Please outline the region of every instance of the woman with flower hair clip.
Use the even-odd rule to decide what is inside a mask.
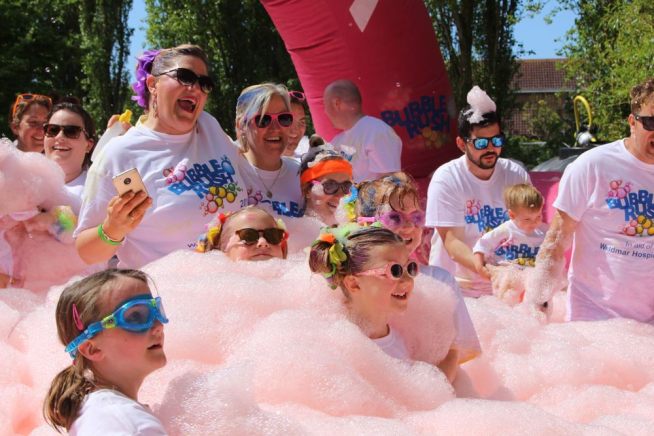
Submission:
[[[288,233],[281,218],[276,220],[268,212],[255,206],[249,206],[234,213],[218,214],[208,226],[207,232],[200,236],[195,250],[203,253],[212,250],[222,250],[232,261],[247,260],[267,260],[273,258],[286,258],[288,250]]]
[[[106,262],[115,254],[120,267],[139,267],[178,249],[185,249],[195,244],[198,233],[204,228],[209,214],[238,210],[245,199],[245,189],[237,170],[241,157],[217,121],[202,109],[215,84],[209,75],[209,61],[203,50],[195,45],[182,45],[177,47],[146,52],[139,60],[135,90],[137,103],[147,110],[147,118],[122,136],[112,139],[111,146],[106,147],[89,170],[76,236],[78,253],[88,263]],[[128,191],[119,197],[112,182],[113,177],[135,168],[143,180],[146,190]]]

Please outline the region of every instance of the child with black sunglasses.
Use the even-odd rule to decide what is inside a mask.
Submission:
[[[209,224],[207,233],[201,235],[196,248],[197,252],[205,252],[215,249],[222,251],[233,261],[246,260],[267,260],[273,258],[286,258],[288,250],[287,244],[288,234],[283,223],[280,219],[276,220],[267,212],[255,206],[249,206],[231,214],[220,214]]]
[[[44,417],[57,430],[66,429],[70,435],[113,434],[167,435],[166,431],[157,417],[145,405],[138,403],[138,392],[146,376],[167,364],[163,347],[164,339],[163,324],[168,323],[160,297],[153,297],[148,284],[148,278],[143,272],[135,270],[105,270],[76,282],[64,289],[57,304],[56,317],[58,335],[72,359],[72,364],[59,373],[53,380],[44,404]]]
[[[351,320],[386,353],[398,359],[408,360],[410,356],[403,339],[391,326],[390,321],[393,316],[403,313],[407,308],[409,298],[413,290],[413,280],[418,272],[418,264],[409,258],[409,253],[402,239],[390,230],[377,226],[361,227],[353,223],[348,223],[335,228],[324,228],[317,240],[313,243],[308,264],[313,272],[322,273],[332,288],[340,287]]]

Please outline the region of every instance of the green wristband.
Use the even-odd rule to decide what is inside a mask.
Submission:
[[[102,224],[100,224],[97,228],[99,237],[100,237],[102,241],[110,245],[115,246],[121,245],[124,240],[124,238],[120,240],[116,240],[112,239],[107,235],[106,234],[103,229]]]

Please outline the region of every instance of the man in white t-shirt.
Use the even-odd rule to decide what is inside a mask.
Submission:
[[[353,178],[356,183],[367,180],[374,180],[390,173],[401,170],[401,161],[402,141],[392,128],[380,119],[365,115],[362,111],[362,100],[360,92],[356,85],[348,80],[337,80],[326,86],[323,98],[326,114],[335,128],[344,130],[333,138],[331,142],[336,149],[352,155]]]
[[[456,144],[464,155],[443,165],[436,170],[429,184],[427,202],[426,225],[435,229],[429,263],[446,269],[454,275],[464,295],[474,297],[493,292],[486,270],[476,268],[472,248],[483,234],[505,222],[508,218],[503,199],[503,191],[508,186],[520,183],[529,183],[529,176],[523,168],[510,160],[498,158],[506,141],[502,133],[494,102],[482,90],[475,86],[468,94],[468,105],[459,114]]]
[[[619,317],[628,318],[654,324],[654,287],[652,283],[652,270],[654,259],[654,77],[631,89],[631,113],[628,118],[630,137],[599,146],[583,154],[564,171],[554,206],[557,210],[537,259],[534,286],[528,286],[525,301],[536,304],[548,301],[557,289],[547,280],[563,268],[565,250],[574,242],[569,274],[568,303],[568,320],[598,320]]]

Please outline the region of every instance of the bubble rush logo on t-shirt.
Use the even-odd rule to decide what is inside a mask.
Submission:
[[[466,201],[465,210],[465,220],[466,224],[476,224],[480,233],[485,233],[495,228],[507,220],[508,220],[508,215],[503,208],[494,208],[488,205],[482,205],[480,200],[471,199]]]
[[[620,209],[624,211],[624,219],[626,223],[621,232],[629,236],[654,236],[654,206],[653,195],[647,189],[641,189],[636,192],[632,189],[633,184],[629,182],[625,183],[621,180],[612,180],[609,184],[609,189],[606,200],[609,209]]]
[[[499,257],[507,261],[514,261],[520,265],[533,266],[540,247],[532,247],[527,244],[512,244],[507,241],[507,242],[501,245],[495,250],[495,254]]]
[[[304,215],[304,211],[297,202],[290,201],[290,206],[287,206],[285,202],[265,198],[261,191],[254,192],[250,187],[247,191],[248,200],[241,200],[241,207],[245,207],[250,205],[269,204],[274,211],[279,215],[290,217],[301,217]]]
[[[174,172],[182,169],[177,167],[171,172],[165,169],[164,173],[169,184],[168,189],[177,195],[181,195],[188,191],[193,190],[202,201],[201,206],[202,211],[206,215],[215,213],[227,203],[233,203],[242,189],[238,185],[234,180],[235,170],[229,158],[225,154],[220,161],[212,159],[207,163],[193,164],[192,169],[183,164],[184,172],[178,171],[180,173],[177,177]]]

